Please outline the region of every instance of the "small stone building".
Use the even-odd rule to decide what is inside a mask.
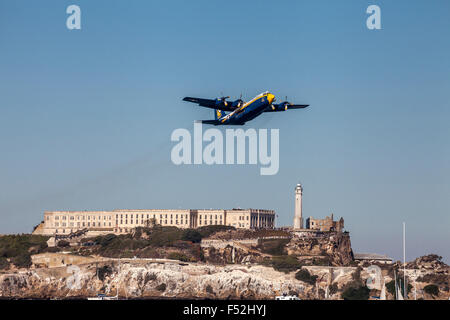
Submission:
[[[326,232],[331,231],[333,231],[342,232],[342,231],[344,227],[344,219],[341,217],[338,221],[334,221],[333,214],[332,212],[331,216],[328,216],[324,219],[315,219],[312,217],[307,218],[306,223],[306,228],[308,229],[322,231]]]

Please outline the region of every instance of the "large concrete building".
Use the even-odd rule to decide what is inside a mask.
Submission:
[[[93,232],[122,234],[130,232],[133,228],[147,226],[154,223],[164,226],[174,226],[180,228],[194,228],[211,225],[223,225],[232,226],[237,228],[256,229],[263,228],[272,229],[275,225],[275,213],[273,210],[255,209],[234,209],[230,210],[216,209],[178,209],[174,210],[168,209],[141,209],[139,210],[86,211],[48,211],[44,212],[44,221],[35,229],[34,234],[55,235],[61,235],[74,233],[83,230],[88,230]]]

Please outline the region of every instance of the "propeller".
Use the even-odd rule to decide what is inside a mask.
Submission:
[[[285,101],[282,103],[286,104],[291,105],[293,104],[288,101],[288,97],[286,96],[285,96]]]
[[[292,103],[291,103],[287,100],[288,98],[289,97],[285,96],[285,101],[281,102],[278,104],[271,104],[272,111],[273,110],[280,111],[284,111],[288,110],[288,106],[292,105]]]
[[[280,102],[280,106],[283,106],[285,111],[289,108],[287,107],[293,104],[288,101],[288,97],[286,95],[285,97],[285,102],[284,100],[281,104]]]
[[[232,106],[236,108],[237,108],[241,107],[244,103],[244,101],[242,99],[242,92],[238,100],[233,101]]]
[[[221,97],[216,98],[216,104],[223,103],[224,106],[227,106],[228,104],[229,103],[225,100],[231,97],[227,96],[223,96]],[[222,91],[221,94],[223,95]]]
[[[226,100],[227,99],[231,97],[227,96],[223,96],[223,92],[221,92],[222,97],[216,99],[218,99],[222,101]]]

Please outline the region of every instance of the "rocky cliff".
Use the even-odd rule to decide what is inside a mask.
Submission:
[[[289,243],[286,246],[287,253],[291,255],[297,255],[300,259],[307,260],[311,260],[317,263],[330,264],[334,266],[348,266],[353,260],[353,253],[352,251],[350,237],[348,233],[330,232],[319,236],[311,237],[293,237]]]
[[[286,274],[275,271],[271,268],[262,266],[242,266],[238,265],[218,266],[176,263],[155,263],[138,261],[140,262],[91,264],[53,268],[41,268],[17,273],[0,275],[0,297],[68,298],[73,297],[88,297],[102,293],[113,296],[117,293],[120,297],[129,298],[159,297],[229,299],[273,299],[276,295],[294,293],[304,297],[310,295],[313,287],[295,279],[293,274]]]
[[[303,299],[340,299],[343,291],[356,280],[365,283],[373,270],[369,268],[317,266],[303,267],[314,277],[314,281],[296,279],[297,270],[287,273],[279,272],[270,267],[258,265],[240,265],[236,264],[223,266],[200,263],[184,263],[177,261],[146,259],[111,259],[96,257],[90,263],[60,265],[55,267],[43,267],[0,274],[0,298],[35,298],[46,299],[83,298],[95,296],[100,293],[110,296],[117,295],[121,298],[144,298],[237,299],[274,299],[275,295],[294,294]],[[417,298],[434,299],[448,299],[450,295],[448,286],[449,268],[445,264],[439,272],[439,277],[445,277],[444,282],[435,282],[435,270],[406,269],[409,281],[417,290]],[[429,284],[436,284],[439,292],[435,295],[426,294],[423,289]],[[388,271],[395,266],[391,265],[382,270],[385,283],[393,280]],[[371,295],[379,295],[380,291],[372,290]],[[65,257],[64,262],[75,261]],[[415,296],[412,291],[410,298]]]

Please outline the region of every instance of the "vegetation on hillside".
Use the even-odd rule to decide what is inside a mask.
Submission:
[[[100,267],[96,269],[97,277],[102,281],[104,281],[107,275],[108,277],[113,271],[112,267],[108,265],[106,265],[101,267]]]
[[[368,300],[370,295],[370,290],[365,285],[357,284],[351,282],[349,286],[348,284],[344,289],[341,295],[341,297],[345,300]]]
[[[296,273],[295,276],[296,279],[307,283],[313,285],[315,285],[316,282],[318,277],[317,275],[311,275],[309,271],[306,269],[302,269]]]
[[[439,274],[426,274],[419,277],[417,279],[418,282],[422,282],[434,284],[439,286],[443,286],[444,288],[448,288],[449,286],[450,280],[447,274],[443,274],[441,273]]]
[[[202,252],[199,246],[200,241],[204,238],[209,236],[215,232],[227,230],[234,230],[234,227],[222,226],[206,226],[195,229],[182,229],[175,227],[169,227],[156,225],[152,227],[142,227],[136,228],[132,234],[120,235],[110,234],[88,239],[84,239],[84,243],[90,242],[96,245],[91,248],[84,248],[81,251],[98,254],[102,256],[111,257],[119,257],[128,258],[136,256],[142,258],[165,258],[176,259],[182,261],[200,261],[204,259]],[[171,250],[167,251],[166,248],[172,248],[176,251]]]
[[[257,230],[249,229],[237,229],[228,226],[229,230],[221,232],[217,232],[213,237],[215,239],[231,240],[232,239],[253,239],[257,238],[278,237],[285,237],[290,238],[291,234],[287,231],[283,230],[269,229],[255,229]]]
[[[8,269],[11,263],[20,268],[25,268],[31,266],[31,255],[39,253],[43,251],[47,248],[47,243],[48,237],[44,236],[25,234],[18,235],[10,235],[0,236],[0,269]]]
[[[438,286],[437,286],[433,284],[429,284],[424,287],[424,291],[429,294],[433,296],[438,296],[439,294],[439,290]]]
[[[287,273],[300,269],[302,265],[301,264],[295,256],[288,255],[285,255],[281,256],[275,256],[269,261],[267,263],[272,266],[275,270]]]
[[[332,284],[329,287],[329,294],[332,295],[333,295],[338,292],[339,288],[337,283],[336,282]]]
[[[394,296],[396,295],[395,290],[395,281],[393,280],[387,283],[386,284],[386,288],[389,293]],[[398,282],[397,284],[403,297],[405,295],[403,283],[403,278],[401,277],[402,278],[398,278]],[[411,291],[413,287],[410,283],[409,284],[407,279],[407,293],[409,294]]]
[[[260,241],[260,245],[258,247],[261,251],[261,252],[273,255],[277,255],[280,256],[285,254],[285,247],[287,243],[289,243],[290,239],[266,239]]]
[[[186,262],[190,261],[189,257],[186,255],[182,253],[176,252],[170,252],[167,258],[169,259],[178,260]]]
[[[370,296],[370,290],[364,283],[361,277],[361,273],[362,269],[361,267],[357,267],[355,271],[352,274],[352,281],[351,281],[345,285],[341,294],[341,298],[345,300],[368,300]]]

